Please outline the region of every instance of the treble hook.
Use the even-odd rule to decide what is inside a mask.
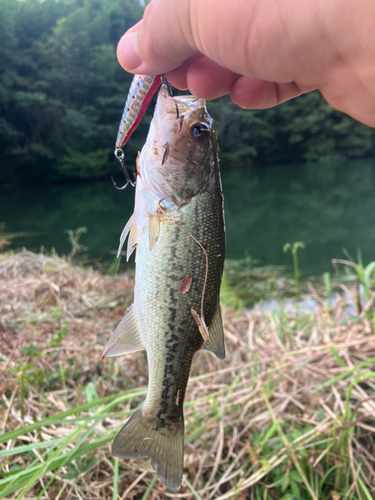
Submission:
[[[133,187],[137,184],[131,180],[127,171],[125,167],[124,160],[124,153],[122,149],[120,148],[116,148],[114,152],[114,154],[118,161],[120,162],[122,170],[126,180],[126,184],[125,185],[121,187],[117,187],[117,186],[113,178],[114,177],[111,177],[112,183],[116,190],[124,190],[128,185],[129,184]]]

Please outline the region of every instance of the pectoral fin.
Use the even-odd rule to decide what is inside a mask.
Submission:
[[[117,254],[117,257],[119,257],[123,247],[124,243],[129,232],[133,225],[134,221],[134,212],[132,215],[125,226],[120,237],[120,242]]]
[[[127,251],[127,261],[128,261],[135,248],[137,244],[137,225],[135,219],[131,227],[128,240]]]
[[[129,312],[125,317],[118,325],[115,331],[112,335],[103,352],[103,357],[113,357],[133,352],[144,349],[143,343],[140,337],[139,331],[134,312],[134,306],[132,305],[128,310]]]
[[[202,348],[210,351],[214,353],[217,358],[221,360],[225,358],[225,351],[224,334],[222,321],[221,314],[220,304],[218,303],[217,307],[212,320],[208,327],[209,335],[209,342],[203,342]]]

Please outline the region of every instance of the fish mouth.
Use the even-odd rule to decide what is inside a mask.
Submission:
[[[159,121],[169,120],[178,117],[195,110],[205,107],[206,101],[193,95],[171,96],[167,87],[164,83],[158,94],[157,102],[154,117]]]
[[[146,141],[138,160],[138,170],[143,186],[150,190],[157,198],[173,204],[175,208],[187,203],[201,190],[206,188],[208,171],[211,167],[214,152],[212,128],[212,120],[208,113],[205,105],[206,101],[193,95],[171,96],[166,86],[162,86],[158,94],[157,102],[154,115]]]

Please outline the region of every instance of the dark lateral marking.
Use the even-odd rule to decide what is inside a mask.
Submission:
[[[176,101],[175,100],[176,115],[177,115],[176,117],[178,120],[180,116],[179,112],[179,109]]]
[[[162,160],[162,164],[163,166],[166,161],[168,157],[169,153],[169,143],[166,143],[164,146],[165,149],[164,152]]]

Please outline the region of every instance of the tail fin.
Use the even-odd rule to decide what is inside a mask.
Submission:
[[[183,472],[184,424],[183,415],[176,425],[166,427],[156,428],[156,420],[146,418],[142,413],[142,408],[138,408],[118,434],[115,439],[112,446],[112,455],[122,458],[139,458],[150,457],[152,466],[156,471],[158,477],[164,483],[166,487],[175,492],[180,489]]]

